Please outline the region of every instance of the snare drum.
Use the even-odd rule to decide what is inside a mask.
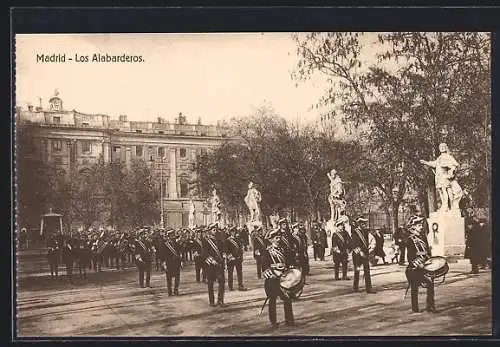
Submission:
[[[280,287],[283,294],[287,297],[291,299],[297,299],[301,295],[304,284],[302,278],[302,274],[300,270],[293,268],[295,269],[290,269],[283,273],[283,274],[280,278]]]
[[[433,256],[428,259],[424,264],[424,276],[431,280],[442,277],[444,282],[444,276],[445,276],[449,270],[449,266],[445,257],[439,256]]]

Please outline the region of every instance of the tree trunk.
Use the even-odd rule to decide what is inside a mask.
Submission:
[[[397,229],[398,228],[399,204],[394,202],[391,205],[391,230],[393,234]]]

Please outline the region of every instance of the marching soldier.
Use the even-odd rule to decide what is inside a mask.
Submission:
[[[276,301],[279,296],[283,301],[284,307],[285,325],[294,325],[293,311],[292,304],[292,300],[283,294],[280,287],[280,277],[289,267],[293,266],[294,261],[292,254],[282,241],[282,237],[283,233],[278,230],[273,230],[268,234],[268,238],[271,244],[267,248],[263,255],[263,273],[265,280],[264,285],[267,298],[269,301],[269,319],[273,327],[277,327]]]
[[[164,247],[161,247],[161,251],[157,252],[160,254],[160,259],[162,262],[166,275],[167,284],[168,296],[172,296],[172,278],[175,278],[174,283],[174,288],[173,295],[179,295],[179,291],[178,291],[180,279],[180,273],[182,257],[181,254],[181,248],[179,242],[175,238],[175,233],[172,229],[167,232],[167,240],[163,244]]]
[[[307,253],[307,249],[305,244],[304,246],[304,240],[301,235],[299,231],[299,223],[294,223],[292,226],[292,233],[297,251],[297,263],[298,267],[301,271],[302,276],[302,280],[305,281],[306,274],[307,270],[306,267],[307,259],[306,261]]]
[[[60,246],[57,239],[55,235],[50,235],[47,241],[48,252],[47,256],[50,267],[51,277],[54,277],[54,273],[56,278],[57,276],[58,278],[58,272],[60,253]]]
[[[135,260],[138,268],[139,274],[139,283],[141,288],[150,287],[151,289],[150,281],[152,268],[152,264],[154,255],[154,248],[151,241],[146,237],[146,232],[141,229],[138,236],[135,240],[134,245]],[[146,274],[146,281],[144,286],[144,277]]]
[[[230,233],[231,233],[227,239],[227,248],[228,252],[226,260],[227,261],[228,281],[228,287],[231,292],[233,289],[233,273],[235,268],[236,268],[238,284],[238,291],[247,291],[243,284],[243,272],[242,268],[243,258],[243,246],[241,240],[237,231],[235,227],[230,228]]]
[[[257,273],[257,277],[260,279],[261,278],[262,268],[262,255],[266,248],[265,242],[263,238],[262,231],[262,227],[258,226],[254,226],[254,229],[251,236],[252,237],[253,253],[254,258],[256,262]]]
[[[370,271],[369,258],[370,249],[369,248],[369,231],[366,226],[368,220],[359,216],[353,224],[352,239],[351,243],[354,272],[354,277],[353,288],[354,292],[359,292],[359,279],[361,266],[363,269],[363,273],[365,280],[365,289],[367,293],[371,294],[375,293],[372,288]]]
[[[432,280],[428,279],[424,276],[424,266],[425,262],[431,255],[430,249],[427,241],[427,237],[424,232],[423,218],[419,216],[412,216],[408,222],[409,237],[407,245],[408,255],[408,260],[409,264],[405,272],[411,291],[412,312],[419,313],[418,302],[418,290],[420,285],[425,282],[427,290],[426,310],[429,312],[435,312],[434,293],[434,284]]]
[[[211,307],[219,306],[220,307],[225,307],[224,300],[224,288],[225,284],[224,269],[224,255],[226,252],[224,243],[222,239],[217,237],[217,230],[218,232],[217,224],[212,224],[209,229],[209,235],[203,240],[202,253],[202,258],[206,265],[208,287],[209,303]],[[218,297],[217,304],[215,304],[214,293],[214,283],[217,279],[218,285]]]
[[[335,280],[340,280],[339,276],[340,264],[342,267],[342,280],[351,280],[347,275],[348,256],[349,250],[349,245],[351,241],[350,237],[345,228],[345,223],[347,223],[348,219],[346,215],[340,216],[335,225],[337,229],[336,231],[332,233],[332,249],[331,251],[334,264],[334,272]]]
[[[202,238],[203,238],[201,229],[197,229],[195,237],[193,241],[193,257],[195,265],[196,281],[196,282],[200,283],[200,277],[202,277],[203,284],[204,283],[206,283],[206,272],[204,269],[204,263],[201,257],[202,251],[202,247],[203,243]],[[200,276],[200,271],[202,274],[202,276]]]

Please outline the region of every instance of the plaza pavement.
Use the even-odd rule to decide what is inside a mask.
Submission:
[[[451,264],[444,284],[436,286],[436,313],[411,313],[410,298],[403,299],[407,285],[404,273],[405,267],[395,264],[372,267],[372,282],[377,294],[352,293],[352,281],[333,281],[333,268],[330,256],[324,262],[311,260],[311,273],[300,299],[292,304],[297,326],[287,328],[283,323],[276,329],[270,329],[266,307],[262,315],[258,316],[265,297],[263,281],[256,278],[254,261],[250,251],[245,253],[244,270],[244,281],[248,291],[228,291],[226,282],[225,308],[209,308],[206,283],[195,283],[194,265],[185,265],[181,273],[180,296],[167,297],[165,274],[153,272],[151,283],[153,288],[139,289],[137,272],[134,267],[119,271],[108,269],[100,273],[90,272],[86,279],[78,279],[72,285],[64,278],[50,279],[37,256],[21,257],[17,268],[25,268],[18,276],[17,315],[18,337],[43,336],[254,336],[280,335],[329,336],[479,335],[491,335],[491,270],[484,270],[478,275],[469,275],[470,265],[465,259]],[[283,321],[283,305],[278,301],[278,321]],[[425,290],[421,288],[420,301],[421,310],[425,307]],[[30,269],[25,263],[31,263],[35,267]]]

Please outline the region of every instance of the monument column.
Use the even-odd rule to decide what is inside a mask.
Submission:
[[[170,148],[169,151],[169,171],[170,171],[168,183],[168,189],[169,197],[174,199],[178,198],[177,189],[177,181],[176,160],[176,149],[174,148]]]
[[[131,168],[131,149],[130,147],[126,147],[125,158],[125,162],[127,170],[130,170]]]
[[[52,140],[51,139],[47,139],[45,143],[46,143],[46,151],[47,159],[46,157],[47,163],[50,163],[51,161],[51,155],[52,147],[51,149],[52,144]]]
[[[104,163],[109,163],[110,159],[110,143],[107,141],[105,139],[102,145],[103,159]]]

